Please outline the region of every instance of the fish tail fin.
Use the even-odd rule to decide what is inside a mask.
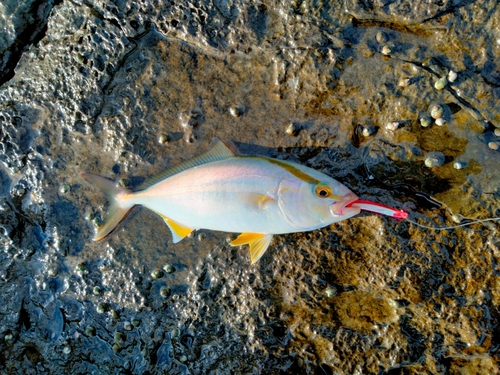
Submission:
[[[109,205],[108,212],[103,222],[98,228],[94,241],[100,241],[109,236],[128,215],[134,205],[124,198],[133,192],[130,190],[116,186],[115,182],[106,178],[90,173],[82,172],[80,176],[91,182],[99,188],[105,194],[109,201]]]

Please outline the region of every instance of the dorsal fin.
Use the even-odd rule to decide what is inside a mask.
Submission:
[[[137,189],[139,190],[144,190],[167,178],[190,168],[204,164],[229,158],[235,156],[235,152],[233,152],[231,145],[226,144],[215,136],[212,141],[212,145],[211,149],[191,159],[185,161],[164,171],[149,179]]]

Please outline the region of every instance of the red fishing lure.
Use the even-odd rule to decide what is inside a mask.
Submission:
[[[405,219],[408,217],[408,213],[401,210],[398,210],[385,205],[365,200],[357,200],[348,204],[346,207],[357,207],[364,210],[388,216],[399,219]]]

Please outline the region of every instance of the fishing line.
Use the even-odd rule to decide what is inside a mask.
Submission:
[[[482,224],[488,222],[496,221],[500,220],[500,217],[495,217],[483,219],[475,220],[468,221],[468,222],[451,226],[437,227],[433,227],[421,224],[413,220],[406,216],[405,220],[417,226],[425,229],[438,230],[449,230],[464,227],[475,224]],[[377,178],[369,169],[367,164],[367,160],[369,153],[372,149],[371,145],[377,137],[374,137],[366,142],[361,149],[361,156],[362,162],[368,175],[370,179],[375,179],[385,185],[389,187],[387,184]],[[426,196],[426,194],[421,193],[425,199],[430,200],[432,204],[436,202],[431,198]],[[384,158],[387,156],[380,150],[379,150]],[[377,213],[386,214],[381,212]],[[371,212],[377,212],[376,210]],[[417,194],[420,192],[416,192]]]
[[[500,220],[500,217],[496,217],[494,218],[490,218],[478,220],[475,220],[465,223],[452,226],[440,227],[433,227],[420,224],[419,223],[408,218],[404,219],[407,221],[413,224],[426,229],[439,230],[448,230],[467,226],[479,223],[481,223]]]

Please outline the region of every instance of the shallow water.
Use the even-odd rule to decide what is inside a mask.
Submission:
[[[5,302],[0,309],[0,370],[6,373],[75,373],[310,374],[497,373],[499,354],[499,226],[494,222],[446,231],[426,230],[404,221],[365,214],[317,231],[278,236],[259,263],[249,267],[248,249],[228,246],[229,234],[199,231],[175,245],[163,220],[145,209],[137,209],[112,238],[100,243],[92,242],[96,223],[104,217],[107,202],[102,194],[78,176],[82,170],[102,174],[134,188],[153,175],[207,149],[213,136],[232,141],[242,153],[289,159],[317,169],[341,181],[363,198],[410,210],[412,219],[431,226],[455,225],[454,220],[499,217],[499,154],[487,144],[500,141],[493,131],[500,127],[499,104],[500,7],[495,1],[418,3],[347,1],[340,5],[318,2],[216,2],[180,3],[93,2],[48,4],[38,15],[48,14],[44,35],[20,38],[31,10],[8,3],[0,8],[5,33],[0,51],[13,51],[4,66],[16,69],[0,89],[0,243],[0,288]],[[421,127],[420,121],[436,103],[443,107],[446,124]],[[439,91],[433,85],[452,68],[458,78]],[[440,151],[444,164],[428,169],[425,159]],[[462,169],[453,168],[456,161],[464,163]]]

